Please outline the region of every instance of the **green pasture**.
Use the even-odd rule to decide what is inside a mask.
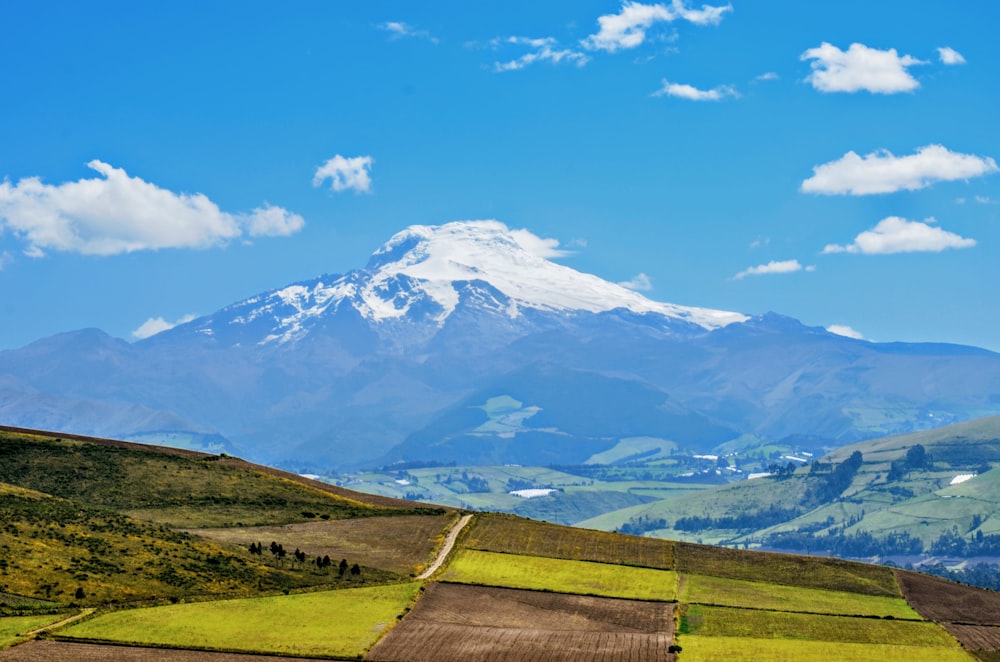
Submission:
[[[5,617],[0,617],[0,651],[22,640],[21,634],[59,621],[67,617],[66,613],[54,614]]]
[[[614,447],[591,456],[585,464],[611,464],[632,458],[641,454],[645,460],[667,455],[673,449],[679,447],[675,442],[660,438],[650,437],[631,437],[621,439]]]
[[[259,598],[183,604],[112,612],[61,630],[59,636],[133,644],[292,655],[353,657],[362,655],[415,599],[420,583],[400,584]]]
[[[685,635],[676,640],[683,648],[681,656],[684,662],[715,662],[719,660],[753,660],[757,662],[828,662],[833,659],[842,662],[913,662],[917,660],[934,660],[938,662],[969,662],[975,658],[956,646],[947,647],[941,646],[929,651],[927,647],[894,644],[838,643],[834,649],[829,642],[785,639],[769,639],[742,637],[714,637]]]
[[[859,594],[840,591],[816,589],[695,575],[681,575],[678,597],[680,602],[781,611],[819,614],[858,615],[920,620],[919,615],[910,608],[904,599]]]
[[[456,555],[445,572],[439,576],[440,581],[503,587],[550,591],[564,593],[646,600],[673,600],[676,596],[677,574],[672,571],[622,566],[584,561],[576,561],[467,550],[461,550]]]
[[[695,605],[687,605],[682,614],[678,632],[682,635],[692,634],[704,637],[721,637],[771,639],[786,639],[830,642],[898,645],[924,647],[956,647],[955,640],[944,630],[933,623],[844,616],[822,615]]]

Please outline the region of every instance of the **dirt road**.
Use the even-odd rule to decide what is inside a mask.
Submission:
[[[451,551],[461,530],[465,527],[472,518],[472,514],[468,514],[461,517],[459,521],[454,526],[449,533],[437,557],[432,565],[416,578],[422,580],[428,578],[439,569]]]

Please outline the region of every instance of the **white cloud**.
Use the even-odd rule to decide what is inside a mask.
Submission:
[[[10,253],[5,251],[0,254],[0,270],[3,270],[4,267],[12,261],[12,257]]]
[[[779,75],[775,72],[771,71],[772,72],[766,72],[755,77],[754,80],[757,81],[768,81],[775,80],[779,79]]]
[[[652,282],[649,276],[644,273],[640,273],[629,280],[617,283],[619,285],[630,290],[641,291],[648,291],[652,289]]]
[[[825,328],[829,332],[838,335],[854,339],[863,340],[864,336],[859,332],[849,326],[843,325],[831,325]]]
[[[321,187],[327,178],[331,180],[330,189],[339,192],[350,189],[358,192],[368,193],[371,189],[370,171],[373,161],[372,156],[346,157],[337,154],[316,169],[312,183],[314,187]]]
[[[493,40],[492,45],[497,46],[503,44],[523,46],[528,46],[532,50],[518,58],[505,62],[494,62],[494,71],[503,72],[520,70],[534,63],[547,61],[553,64],[571,63],[579,67],[586,65],[590,59],[587,55],[570,49],[558,48],[558,42],[553,38],[532,38],[512,36],[502,40],[500,39]]]
[[[701,90],[690,85],[684,84],[672,83],[665,79],[661,80],[661,88],[652,94],[652,96],[671,96],[696,101],[718,101],[728,98],[737,98],[740,96],[733,87],[728,85],[718,86],[709,90]]]
[[[438,39],[431,35],[428,31],[419,29],[404,22],[398,21],[388,21],[377,26],[378,28],[390,33],[392,39],[398,39],[406,37],[412,37],[426,39],[435,44],[439,43]]]
[[[910,221],[900,217],[886,217],[873,228],[857,235],[853,242],[845,246],[830,244],[823,249],[822,254],[840,253],[887,254],[914,252],[938,252],[948,249],[957,249],[973,247],[976,243],[975,239],[965,238],[932,225],[936,220],[929,217],[926,222]]]
[[[623,2],[621,10],[618,14],[601,15],[598,19],[599,31],[579,42],[587,49],[611,52],[634,48],[642,44],[646,38],[646,31],[657,22],[671,22],[680,18],[699,25],[714,25],[720,23],[724,13],[732,10],[732,5],[720,6],[703,5],[700,10],[688,9],[682,0],[673,0],[669,5],[662,3],[649,5],[628,1]]]
[[[941,62],[946,65],[957,65],[966,63],[965,58],[957,51],[949,47],[939,47],[937,50]]]
[[[808,271],[815,271],[815,266],[809,266],[803,267],[796,259],[783,261],[771,261],[768,263],[748,268],[736,274],[733,278],[735,280],[740,280],[750,275],[760,275],[798,272],[803,270]]]
[[[749,248],[752,250],[762,247],[770,245],[770,237],[759,237],[750,243]]]
[[[186,323],[195,319],[196,315],[186,315],[175,322],[168,322],[162,317],[149,318],[141,325],[136,329],[131,332],[133,337],[140,339],[144,339],[173,328],[178,325]]]
[[[249,235],[254,237],[261,236],[288,236],[297,232],[304,227],[305,222],[302,217],[280,207],[272,206],[265,203],[263,207],[254,209],[252,213],[243,215],[237,217],[246,228]]]
[[[571,254],[570,252],[559,248],[560,242],[555,239],[539,237],[526,229],[510,230],[510,233],[521,247],[530,254],[546,259],[564,257]]]
[[[800,60],[811,60],[812,73],[805,79],[821,92],[855,92],[863,90],[873,93],[888,94],[911,91],[919,87],[919,82],[907,72],[907,67],[927,63],[909,55],[899,56],[894,48],[882,51],[857,43],[852,44],[846,52],[824,41],[819,47],[807,50],[801,55]]]
[[[233,214],[224,212],[204,194],[173,193],[95,159],[86,165],[103,176],[56,185],[45,185],[38,176],[22,179],[14,186],[7,179],[0,183],[0,229],[5,227],[29,243],[24,252],[31,257],[43,257],[46,250],[52,250],[97,255],[107,255],[168,248],[202,248],[223,245],[246,234],[253,236],[287,235],[299,230],[306,224],[301,217],[279,207],[264,206],[248,214]]]
[[[995,172],[999,169],[993,158],[951,152],[941,145],[929,145],[921,148],[913,155],[898,157],[886,150],[880,150],[862,157],[851,150],[838,160],[815,166],[813,176],[802,183],[801,190],[810,193],[863,195],[922,189],[937,181],[950,181],[975,177]]]

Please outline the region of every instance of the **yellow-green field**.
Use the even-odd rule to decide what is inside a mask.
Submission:
[[[112,612],[61,630],[59,634],[64,637],[161,646],[309,656],[331,656],[350,657],[362,655],[414,600],[420,583],[401,584],[260,598],[196,603]]]
[[[545,590],[562,593],[649,600],[673,600],[676,596],[677,574],[672,571],[622,566],[584,561],[576,561],[468,550],[461,550],[456,554],[446,571],[439,577],[441,581],[523,589]]]
[[[0,617],[0,650],[22,640],[21,633],[45,626],[66,618],[68,614],[54,614],[8,617]]]
[[[683,608],[679,632],[683,634],[693,634],[705,637],[724,637],[774,639],[795,639],[826,642],[903,645],[907,646],[942,647],[955,646],[954,640],[945,630],[933,623],[857,617],[820,615],[696,605],[688,605]]]
[[[969,662],[976,659],[955,645],[930,649],[926,647],[905,645],[840,643],[833,645],[829,642],[780,639],[765,639],[738,637],[711,637],[687,635],[678,639],[678,644],[682,646],[681,658],[686,662],[715,662],[719,660],[753,660],[757,662],[827,662],[834,660],[841,662],[913,662],[923,660],[933,660],[937,662]]]
[[[678,598],[681,602],[769,610],[825,614],[858,615],[920,620],[919,615],[909,607],[904,599],[875,596],[839,591],[816,589],[685,574],[680,577]]]

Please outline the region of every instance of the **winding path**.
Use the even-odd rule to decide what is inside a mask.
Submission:
[[[434,562],[429,568],[419,575],[416,579],[421,580],[427,579],[440,568],[451,551],[461,530],[472,520],[472,514],[468,514],[461,517],[459,521],[454,525],[446,538],[444,543]]]

